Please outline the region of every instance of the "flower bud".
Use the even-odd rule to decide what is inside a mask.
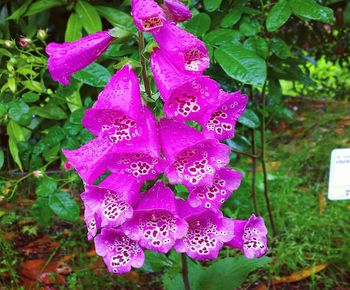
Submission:
[[[31,42],[31,39],[23,37],[22,37],[20,38],[19,39],[19,44],[23,47],[28,47],[30,42]]]
[[[5,46],[9,48],[13,47],[14,46],[14,42],[10,40],[5,40],[4,43]]]
[[[40,170],[35,170],[32,172],[34,176],[38,178],[43,176],[43,172]]]
[[[37,38],[41,40],[45,40],[47,37],[47,32],[43,29],[39,29],[37,33]]]

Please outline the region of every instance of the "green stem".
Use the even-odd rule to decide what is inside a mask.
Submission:
[[[257,215],[259,215],[259,211],[258,206],[256,194],[256,177],[257,155],[257,150],[255,136],[255,130],[251,128],[251,142],[252,146],[251,150],[252,166],[252,174],[251,191],[251,195],[253,203],[254,211]],[[250,93],[251,99],[254,103],[253,87],[252,89],[252,85],[250,88]]]
[[[190,286],[188,274],[188,268],[186,254],[184,253],[181,254],[182,266],[182,276],[185,290],[190,290]]]
[[[146,60],[143,54],[144,48],[145,48],[144,43],[144,37],[142,32],[138,32],[138,46],[140,59],[141,67],[142,78],[143,80],[145,90],[148,97],[148,98],[152,99],[152,94],[150,86],[150,82],[148,77],[147,75]]]
[[[266,134],[265,136],[266,130],[265,116],[266,102],[266,82],[264,83],[262,94],[262,104],[261,131],[261,160],[263,172],[264,186],[264,194],[266,202],[268,212],[271,226],[273,234],[275,237],[277,232],[273,216],[269,193],[268,188],[268,176],[266,162]]]
[[[246,152],[238,151],[240,150],[231,149],[231,153],[232,152],[236,153],[240,155],[244,155],[250,157],[254,159],[258,158],[258,155],[252,154]]]

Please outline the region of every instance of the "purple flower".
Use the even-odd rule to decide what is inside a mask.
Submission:
[[[191,18],[193,16],[192,15],[189,8],[180,1],[176,0],[164,0],[163,3],[162,7],[166,15],[168,21],[175,22],[182,22],[187,20]]]
[[[218,170],[214,178],[212,185],[208,186],[202,186],[193,188],[190,192],[188,199],[189,204],[194,207],[201,207],[211,209],[215,211],[218,211],[223,203],[228,199],[234,189],[235,191],[239,186],[243,177],[241,173],[232,169],[228,168],[223,168]]]
[[[178,70],[167,57],[163,50],[155,49],[151,55],[150,62],[155,81],[161,96],[164,102],[164,110],[167,117],[169,117],[181,120],[194,120],[199,122],[203,119],[203,115],[212,105],[217,99],[219,92],[219,85],[208,77],[192,73],[185,73]],[[178,59],[178,57],[172,57],[172,61]]]
[[[101,233],[94,238],[95,244],[96,253],[102,257],[110,272],[120,274],[128,272],[131,270],[131,267],[138,268],[142,268],[144,261],[144,253],[140,246],[134,241],[125,236],[122,231],[110,228],[104,228]]]
[[[189,226],[186,234],[182,239],[178,239],[175,244],[174,247],[176,251],[181,253],[185,252],[190,257],[197,260],[217,259],[218,254],[224,243],[230,241],[233,236],[233,220],[223,217],[221,213],[215,213],[206,209],[192,208],[185,200],[177,200],[178,211],[181,217],[182,217],[187,221]]]
[[[146,107],[142,107],[141,102],[138,79],[133,70],[129,66],[125,66],[114,75],[99,96],[93,108],[87,110],[82,122],[87,129],[97,137],[76,150],[61,150],[77,171],[81,178],[86,182],[91,184],[111,166],[113,167],[112,156],[116,154],[140,154],[154,158],[159,158],[160,147],[159,149],[158,131],[153,113]]]
[[[93,62],[107,49],[114,38],[107,31],[103,31],[83,37],[77,41],[67,42],[61,44],[55,43],[49,43],[46,48],[46,52],[49,56],[48,63],[48,69],[53,79],[64,85],[70,85],[70,76],[74,74],[75,72],[84,68]]]
[[[203,128],[203,133],[206,137],[211,138],[215,138],[221,141],[226,139],[230,139],[234,137],[234,131],[236,122],[241,115],[244,111],[248,101],[248,97],[242,94],[238,91],[234,93],[228,93],[222,90],[220,91],[216,106],[211,108],[211,114],[205,114],[200,122]]]
[[[253,213],[248,221],[244,220],[234,220],[234,224],[233,228],[234,232],[234,238],[226,244],[231,247],[240,249],[247,258],[251,259],[260,257],[264,255],[268,252],[267,243],[267,230],[262,217],[256,217]]]
[[[84,192],[80,195],[83,201],[86,209],[85,219],[88,229],[88,237],[91,237],[95,235],[97,229],[107,227],[117,227],[123,224],[125,221],[133,216],[133,207],[137,204],[140,194],[141,184],[137,183],[134,178],[121,174],[113,174],[109,176],[98,186],[87,185]]]
[[[134,22],[138,30],[148,32],[153,32],[163,26],[163,24],[166,18],[164,11],[161,8],[155,1],[151,0],[132,0],[131,3],[132,14]]]
[[[162,28],[153,33],[153,35],[161,50],[164,51],[168,58],[181,70],[192,72],[202,72],[208,68],[210,61],[206,47],[204,43],[195,36],[170,22],[166,22]]]
[[[178,217],[176,209],[175,196],[173,192],[161,181],[158,181],[154,186],[145,193],[143,198],[134,212],[133,218],[125,223],[122,228],[125,234],[130,238],[139,242],[139,245],[150,250],[162,253],[167,253],[172,247],[177,239],[181,238],[186,234],[188,226],[184,220]]]
[[[215,139],[207,139],[198,131],[181,122],[173,121],[166,119],[162,119],[160,125],[160,137],[162,150],[170,165],[166,168],[165,173],[171,184],[181,183],[191,188],[195,186],[210,186],[214,178],[215,172],[229,163],[230,147],[220,143]]]

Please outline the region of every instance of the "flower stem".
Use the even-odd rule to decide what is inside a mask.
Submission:
[[[255,131],[252,127],[251,132],[251,148],[252,168],[252,174],[251,191],[251,195],[253,203],[254,211],[256,215],[260,215],[259,212],[257,201],[256,192],[256,177],[257,155],[257,149],[255,137]],[[251,85],[250,90],[250,96],[252,101],[254,102],[253,88]]]
[[[188,274],[188,268],[186,254],[184,253],[181,254],[182,266],[182,276],[185,290],[190,290],[190,286]]]
[[[142,80],[143,78],[144,87],[147,95],[150,99],[152,98],[152,94],[150,86],[150,82],[148,77],[147,75],[146,60],[143,54],[144,48],[145,48],[144,43],[144,39],[143,32],[138,32],[138,44],[139,54],[141,66]]]
[[[266,150],[265,145],[266,141],[266,137],[265,133],[266,129],[265,117],[266,97],[266,82],[264,83],[262,94],[262,102],[261,106],[262,106],[261,128],[261,160],[263,172],[264,184],[264,194],[266,202],[268,212],[271,226],[273,234],[273,236],[276,236],[276,228],[272,211],[269,194],[268,187],[268,176],[266,162]]]

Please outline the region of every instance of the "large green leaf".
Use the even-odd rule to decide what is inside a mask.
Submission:
[[[102,30],[102,25],[100,17],[95,7],[88,3],[82,0],[78,0],[78,1],[75,8],[85,30],[90,34],[95,33]]]
[[[27,129],[21,126],[13,120],[10,120],[7,125],[7,134],[16,142],[26,141],[30,135],[31,134],[30,130]]]
[[[95,63],[92,63],[92,64],[74,74],[74,78],[84,83],[94,87],[104,87],[107,83],[109,80],[111,76],[110,72],[103,66],[99,64]]]
[[[22,95],[22,100],[27,103],[35,102],[39,100],[40,98],[41,97],[37,94],[32,92],[27,92]]]
[[[237,44],[233,44],[229,46],[223,46],[215,50],[215,58],[226,73],[231,77],[245,84],[249,84],[258,86],[262,86],[264,84],[266,77],[266,70],[267,70],[265,61],[254,52],[245,48],[241,45]]]
[[[165,255],[156,252],[150,251],[145,251],[145,262],[142,268],[144,271],[151,272],[160,272],[162,271],[166,268],[168,268],[172,265],[172,261]]]
[[[217,10],[220,6],[222,2],[222,0],[205,0],[203,1],[204,3],[204,7],[207,11],[211,12]]]
[[[243,17],[243,18],[240,23],[240,27],[239,28],[241,35],[246,36],[252,36],[256,35],[259,31],[260,29],[260,25],[258,20],[257,19],[253,19],[249,17]]]
[[[111,24],[114,26],[120,26],[130,31],[134,31],[135,29],[132,18],[130,15],[119,10],[114,8],[102,6],[97,6],[95,7],[100,15],[104,18]]]
[[[188,21],[186,22],[185,27],[188,31],[199,37],[202,37],[209,29],[211,24],[211,20],[208,14],[204,13],[200,13],[196,15]]]
[[[260,126],[260,121],[258,117],[252,110],[248,109],[246,109],[244,113],[242,115],[238,120],[238,122],[250,128],[256,128]]]
[[[288,0],[288,2],[294,14],[303,18],[311,20],[317,20],[323,22],[329,23],[332,21],[333,17],[333,10],[327,7],[319,5],[316,1],[312,0]]]
[[[53,212],[49,206],[48,201],[49,201],[48,198],[43,197],[39,197],[32,206],[32,214],[33,216],[37,221],[40,224],[46,225],[50,223]]]
[[[50,103],[44,106],[45,107],[33,106],[31,107],[31,111],[33,115],[36,115],[46,119],[59,120],[65,119],[67,116],[65,112],[59,107],[58,106],[53,104],[54,103]]]
[[[204,41],[209,44],[213,46],[226,45],[234,43],[239,43],[240,38],[240,34],[239,31],[234,30],[230,29],[216,29],[209,32],[209,33],[204,36]]]
[[[30,5],[24,16],[29,16],[51,9],[51,8],[63,5],[63,2],[60,0],[38,0],[40,1],[36,1]]]
[[[246,279],[249,273],[255,270],[268,264],[271,258],[267,257],[263,257],[259,259],[248,259],[243,256],[237,257],[231,257],[218,260],[211,265],[200,278],[199,283],[199,289],[214,290],[228,290],[237,289]]]
[[[280,0],[279,2],[275,4],[269,13],[267,18],[266,21],[266,26],[268,31],[271,32],[277,31],[280,27],[284,25],[292,14],[292,11],[289,5],[288,0]]]
[[[257,54],[265,59],[268,57],[269,53],[269,48],[267,43],[265,39],[259,36],[255,36],[247,39],[244,43],[244,47],[248,49],[256,52]]]
[[[289,46],[281,39],[277,37],[273,37],[270,42],[272,52],[280,58],[282,59],[286,59],[294,56],[291,51]]]
[[[66,29],[65,34],[65,41],[69,41],[68,42],[76,40],[82,37],[82,23],[80,18],[76,13],[72,13],[69,18],[68,20]]]
[[[57,181],[47,178],[44,178],[40,179],[40,182],[36,188],[35,193],[39,196],[48,196],[52,193],[56,191],[57,187]]]
[[[66,192],[60,191],[59,192],[55,192],[49,195],[49,206],[55,214],[59,216],[61,219],[69,221],[74,221],[78,220],[79,216],[80,209],[78,203],[73,199],[71,195]]]
[[[26,0],[22,5],[15,10],[13,14],[12,14],[6,19],[9,20],[18,20],[27,10],[29,6],[32,1],[33,0]]]

